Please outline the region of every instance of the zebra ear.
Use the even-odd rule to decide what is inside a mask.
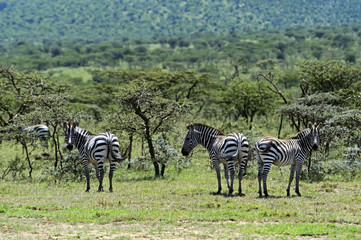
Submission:
[[[63,122],[63,126],[65,130],[66,129],[68,125],[68,123],[67,122]]]
[[[73,123],[73,128],[77,127],[78,125],[78,123],[74,122]]]
[[[321,123],[319,123],[317,127],[317,129],[319,129],[323,127],[323,124]]]
[[[313,124],[311,123],[309,123],[308,128],[312,129]]]
[[[187,129],[191,131],[195,130],[194,129],[194,128],[193,124],[191,124],[187,126]]]

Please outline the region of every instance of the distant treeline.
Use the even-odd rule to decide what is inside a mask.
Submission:
[[[156,67],[172,71],[195,70],[199,72],[209,72],[228,78],[230,74],[236,75],[245,71],[249,71],[253,68],[264,70],[271,70],[276,66],[286,67],[302,60],[325,60],[329,59],[340,60],[353,64],[360,63],[361,25],[352,25],[340,27],[326,27],[310,29],[300,27],[279,31],[264,31],[251,34],[229,34],[225,35],[209,34],[200,34],[191,38],[161,38],[147,41],[124,39],[116,41],[96,43],[91,41],[83,42],[44,41],[36,44],[26,40],[18,41],[12,44],[0,44],[0,60],[3,64],[12,65],[24,70],[44,70],[56,67],[80,67],[84,66],[97,67],[120,67],[124,69],[148,69]]]
[[[217,34],[240,33],[268,30],[282,30],[290,27],[301,26],[307,27],[328,26],[338,26],[342,24],[361,23],[361,6],[359,0],[323,0],[301,1],[284,0],[280,1],[262,0],[224,0],[220,1],[210,0],[197,1],[185,0],[175,0],[171,1],[161,0],[122,0],[118,1],[108,0],[101,1],[87,0],[70,0],[64,1],[50,0],[45,2],[41,0],[0,0],[0,28],[2,32],[0,36],[0,42],[12,42],[26,39],[32,42],[40,42],[44,40],[77,41],[81,40],[104,41],[116,41],[123,38],[150,40],[156,38],[165,37],[184,36],[188,37],[198,33],[212,32]]]

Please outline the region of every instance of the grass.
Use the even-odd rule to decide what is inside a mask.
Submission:
[[[288,178],[288,169],[283,169],[283,177],[276,167],[270,171],[268,184],[271,198],[258,198],[258,184],[256,178],[254,162],[251,167],[250,173],[243,182],[244,197],[228,197],[224,179],[222,179],[224,195],[213,195],[217,187],[215,172],[208,167],[206,159],[193,159],[193,165],[179,173],[172,169],[167,169],[165,179],[152,179],[153,171],[140,171],[119,169],[115,172],[114,192],[97,193],[97,180],[92,180],[90,193],[85,193],[85,182],[49,181],[40,176],[39,171],[32,181],[22,180],[0,180],[0,239],[162,239],[356,239],[361,238],[361,199],[360,182],[343,182],[329,181],[312,183],[301,181],[300,190],[303,197],[296,197],[295,193],[290,197],[285,197]],[[104,186],[108,186],[107,178]]]

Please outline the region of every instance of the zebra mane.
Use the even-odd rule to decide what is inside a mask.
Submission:
[[[201,123],[191,123],[193,124],[189,124],[187,127],[187,129],[190,129],[192,127],[196,128],[197,127],[202,127],[207,129],[211,129],[218,133],[219,135],[223,135],[225,134],[221,131],[217,129]]]
[[[75,131],[82,135],[86,136],[93,135],[89,130],[81,128],[77,126],[75,130],[77,130]]]
[[[300,139],[307,135],[310,131],[310,129],[308,128],[305,129],[299,132],[295,135],[291,137],[287,138],[290,139]]]

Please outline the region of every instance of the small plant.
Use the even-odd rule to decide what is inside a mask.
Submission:
[[[21,159],[17,154],[14,159],[10,160],[9,162],[3,163],[0,164],[1,169],[4,169],[1,174],[1,179],[4,179],[7,175],[11,174],[12,178],[14,179],[18,176],[21,178],[25,178],[25,176],[24,172],[27,168],[27,166],[26,162]]]
[[[64,159],[62,163],[58,168],[50,167],[44,171],[48,179],[52,179],[56,182],[62,179],[67,180],[75,180],[77,181],[82,180],[83,176],[83,168],[81,159],[80,155],[78,151],[71,151],[65,155]]]
[[[155,148],[155,152],[156,158],[159,162],[169,166],[169,165],[173,165],[178,171],[180,171],[185,168],[189,167],[190,163],[188,159],[188,158],[181,156],[180,155],[177,150],[170,146],[169,142],[163,138],[155,138],[154,140],[153,138]]]

